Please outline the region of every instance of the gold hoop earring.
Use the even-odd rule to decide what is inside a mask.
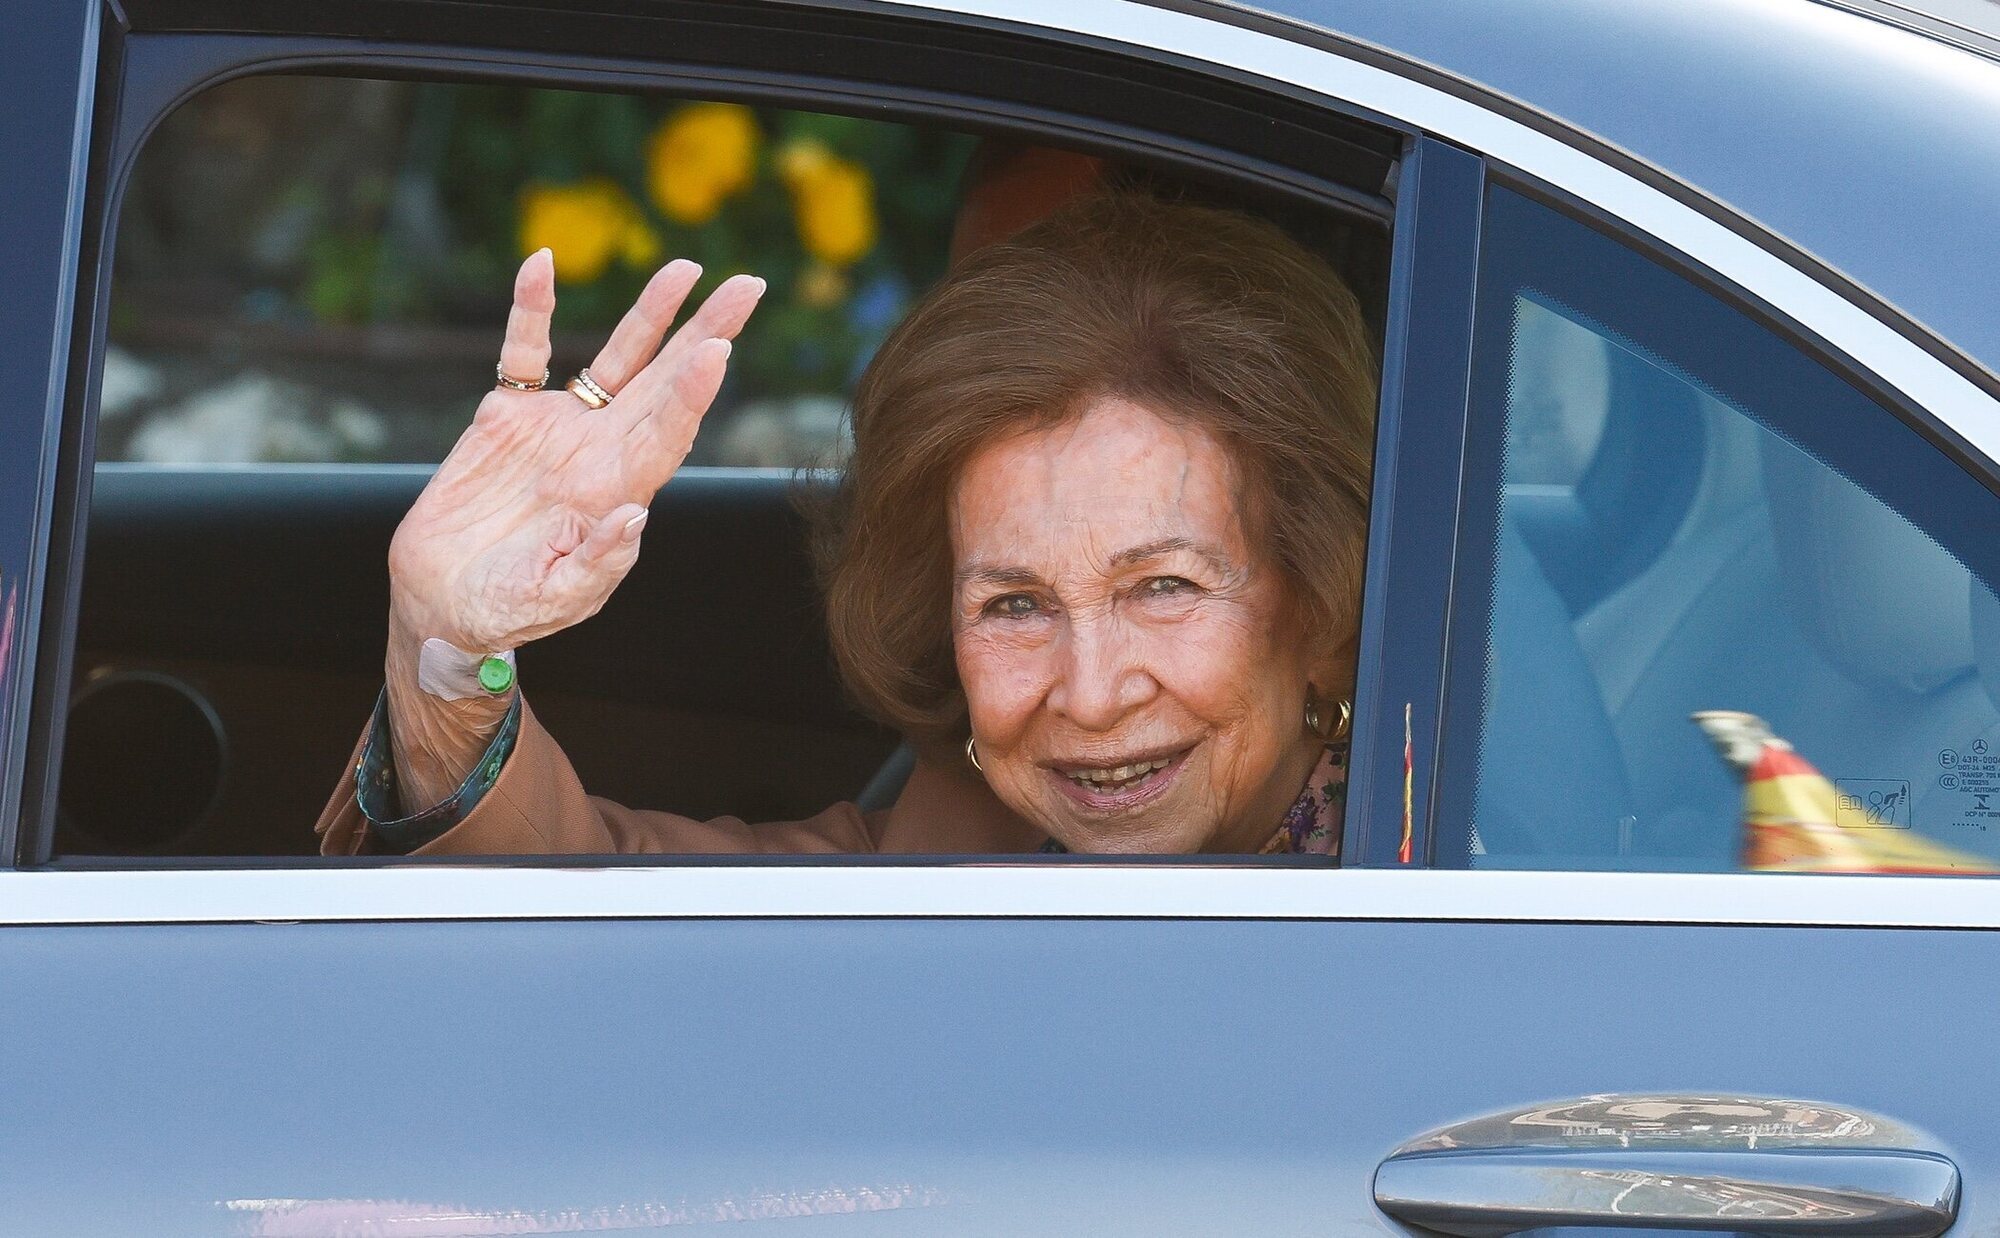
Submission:
[[[1330,738],[1334,740],[1346,739],[1351,730],[1353,710],[1351,701],[1343,699],[1338,703],[1339,711],[1339,718]]]
[[[1321,720],[1319,712],[1319,704],[1316,699],[1309,697],[1305,703],[1304,712],[1304,723],[1307,730],[1316,735],[1321,734]]]
[[[973,736],[968,735],[964,748],[966,758],[975,770],[983,776],[984,771],[976,751],[976,743]]]

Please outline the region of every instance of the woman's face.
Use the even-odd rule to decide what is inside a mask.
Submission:
[[[1172,853],[1257,850],[1275,830],[1317,760],[1320,742],[1303,727],[1303,708],[1317,667],[1288,612],[1279,571],[1251,544],[1238,512],[1238,478],[1223,446],[1197,426],[1171,422],[1128,400],[1105,397],[1071,422],[1002,439],[971,457],[955,487],[952,510],[954,652],[985,777],[1004,802],[1075,852]]]

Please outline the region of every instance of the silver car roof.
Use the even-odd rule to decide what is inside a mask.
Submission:
[[[1797,245],[1939,334],[1989,371],[2000,372],[2000,61],[1970,49],[2000,50],[2000,8],[1986,0],[1837,0],[1264,0],[1226,5],[1342,36],[1483,88],[1624,150]],[[1167,3],[1216,15],[1224,6]]]

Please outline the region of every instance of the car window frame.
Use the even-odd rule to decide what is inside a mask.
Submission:
[[[1393,227],[1397,209],[1386,193],[1372,195],[1352,185],[1245,154],[1252,142],[1225,149],[1182,136],[1192,126],[1178,117],[1175,129],[1106,126],[1098,117],[969,90],[952,97],[894,82],[858,82],[838,77],[773,73],[674,61],[636,66],[629,61],[543,50],[531,53],[466,44],[448,46],[382,39],[361,50],[340,36],[120,30],[109,39],[100,68],[100,89],[116,99],[95,132],[75,328],[85,354],[74,361],[62,432],[43,626],[52,635],[39,657],[29,768],[12,858],[23,866],[137,867],[155,861],[128,857],[52,858],[55,803],[81,584],[94,455],[95,405],[104,349],[118,206],[146,139],[165,116],[202,89],[248,75],[291,72],[489,82],[582,89],[647,90],[676,96],[861,113],[881,118],[1054,139],[1084,149],[1139,155],[1155,165],[1187,167]],[[1384,170],[1393,168],[1410,138],[1363,113],[1315,102],[1309,115],[1317,120],[1345,115],[1377,144]],[[913,63],[923,50],[915,38],[928,27],[907,20],[903,52]],[[570,865],[603,863],[607,857],[541,857]],[[754,65],[762,50],[745,46],[741,57]],[[266,857],[268,867],[291,867],[293,859]],[[772,858],[744,856],[731,861],[754,865]],[[1306,862],[1266,856],[1262,863]]]
[[[1481,157],[1429,136],[1415,140],[1400,169],[1399,217],[1391,268],[1390,322],[1399,326],[1386,344],[1357,677],[1355,735],[1343,863],[1350,867],[1405,867],[1429,855],[1450,644],[1449,618],[1469,393],[1479,230],[1486,171]]]
[[[102,13],[95,3],[54,9],[21,30],[14,51],[20,58],[0,125],[23,180],[0,206],[0,218],[17,258],[12,277],[0,292],[0,320],[9,324],[13,346],[0,362],[0,377],[11,397],[0,403],[0,443],[7,443],[0,483],[0,867],[13,865],[27,771],[35,738],[34,671],[46,654],[42,621],[56,444],[77,343],[73,329],[83,228],[82,214],[95,117],[95,73],[101,40]]]

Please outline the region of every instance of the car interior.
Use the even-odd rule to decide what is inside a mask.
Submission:
[[[110,857],[299,857],[315,852],[311,823],[351,765],[353,749],[380,689],[387,546],[395,526],[430,474],[426,462],[213,462],[116,459],[107,454],[94,468],[53,855],[58,861]],[[628,804],[758,820],[796,820],[843,798],[886,807],[912,761],[898,737],[860,715],[845,700],[823,636],[801,508],[830,475],[802,467],[688,466],[660,493],[639,564],[599,616],[520,652],[522,686],[592,792]],[[1387,182],[1395,141],[1359,128],[1356,194],[1378,204],[1372,213],[1266,186],[1237,170],[1152,162],[1141,150],[1092,149],[1156,192],[1181,193],[1265,213],[1329,259],[1357,292],[1379,337],[1388,284]],[[243,333],[181,331],[176,355],[222,364],[245,349]],[[166,192],[142,151],[127,195]],[[978,141],[1018,140],[991,120],[950,149],[962,152]],[[468,415],[480,393],[477,375],[444,415]],[[500,336],[489,296],[467,320]],[[112,342],[117,343],[119,270],[114,264]],[[875,126],[920,131],[925,124],[872,119]],[[153,234],[132,243],[172,247],[174,237]],[[942,234],[927,268],[944,269]],[[760,347],[754,322],[739,351]],[[126,428],[100,442],[133,442]]]
[[[1476,825],[1444,862],[1477,867],[1732,869],[1742,840],[1743,787],[1689,719],[1695,709],[1735,709],[1756,713],[1855,802],[1882,796],[1883,813],[1845,824],[1916,830],[1975,855],[2000,856],[2000,839],[1981,825],[1983,803],[1958,787],[1946,759],[2000,742],[2000,605],[1991,589],[1935,537],[1853,479],[1639,345],[1563,306],[1522,296],[1511,342],[1520,383],[1509,389],[1507,461],[1501,496],[1491,627],[1495,666],[1487,706]],[[1569,767],[1555,779],[1536,751],[1563,746]],[[1549,721],[1533,728],[1504,724],[1526,716]],[[1560,363],[1558,382],[1535,375]],[[1910,453],[1929,449],[1901,433]]]

